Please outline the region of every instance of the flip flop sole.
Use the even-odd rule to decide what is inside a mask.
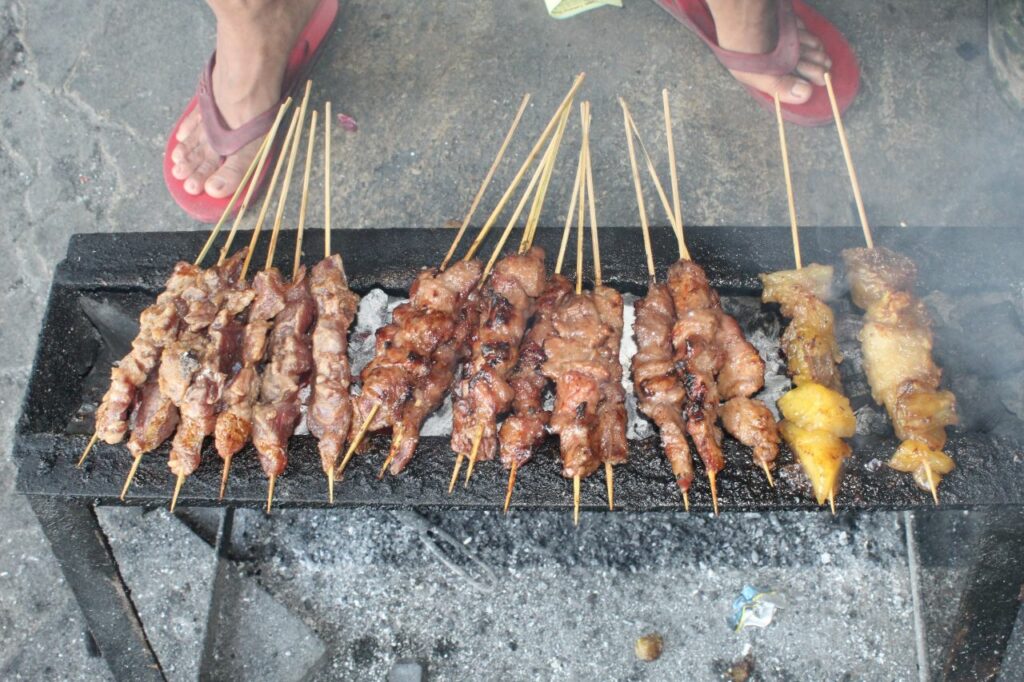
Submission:
[[[282,93],[282,100],[303,81],[321,56],[326,39],[332,34],[338,16],[338,0],[321,0],[297,40],[289,56],[285,77],[285,87]],[[198,98],[193,96],[172,129],[165,146],[163,173],[165,183],[173,199],[189,216],[200,222],[213,223],[220,218],[232,197],[215,198],[203,193],[193,195],[184,190],[184,181],[174,178],[173,171],[174,163],[171,158],[172,152],[178,143],[176,138],[181,125],[198,104]],[[258,195],[276,158],[278,147],[276,142],[259,177],[252,179],[249,183],[258,183],[254,199]],[[237,211],[238,203],[232,210]]]

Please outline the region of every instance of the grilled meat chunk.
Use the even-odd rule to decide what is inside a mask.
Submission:
[[[651,283],[646,296],[635,303],[636,317],[633,330],[637,347],[631,366],[633,382],[639,409],[657,425],[665,455],[669,462],[678,485],[683,492],[688,491],[693,479],[693,465],[686,434],[685,418],[683,414],[686,393],[675,370],[671,338],[675,316],[671,295],[666,284]]]
[[[536,300],[543,290],[545,282],[544,250],[534,247],[525,253],[510,255],[498,261],[481,297],[482,309],[471,345],[471,356],[454,391],[452,449],[463,455],[471,455],[473,441],[480,435],[476,458],[481,461],[493,459],[498,449],[498,418],[509,410],[515,397],[514,387],[508,381],[519,360],[521,344],[529,321],[533,314]]]
[[[752,449],[753,458],[756,463],[771,467],[778,454],[779,440],[779,433],[774,417],[762,401],[742,396],[736,396],[725,402],[721,409],[722,422],[725,429],[739,441]]]
[[[163,348],[177,337],[180,320],[179,305],[182,292],[191,287],[202,271],[190,263],[179,262],[155,303],[144,310],[140,316],[140,329],[132,344],[131,352],[117,363],[111,372],[111,384],[95,413],[95,427],[98,438],[111,445],[121,442],[128,431],[128,416],[135,399],[137,390],[144,384],[156,368]]]
[[[622,385],[622,365],[619,358],[623,329],[623,300],[621,294],[608,286],[597,286],[591,294],[602,321],[610,329],[600,349],[600,354],[609,371],[610,379],[602,385],[602,396],[597,415],[598,422],[597,429],[591,434],[592,446],[602,462],[614,465],[625,463],[628,459],[627,426],[627,416],[625,404],[625,391]]]
[[[131,417],[131,434],[127,446],[134,459],[155,449],[174,433],[179,421],[179,414],[176,405],[160,391],[158,380],[153,376],[142,387],[138,396],[138,400]]]
[[[307,383],[313,366],[310,333],[315,314],[315,305],[309,291],[305,268],[301,268],[284,292],[284,308],[276,315],[268,344],[269,360],[265,366],[260,389],[260,398],[253,410],[252,440],[259,454],[262,469],[269,478],[282,475],[287,463],[287,444],[299,420],[301,404],[299,392]]]
[[[572,283],[560,274],[553,274],[537,300],[533,324],[527,333],[520,347],[519,360],[509,377],[509,383],[513,390],[513,414],[506,418],[501,427],[500,438],[501,459],[506,468],[510,468],[514,462],[519,467],[529,460],[534,450],[543,439],[551,415],[543,406],[545,390],[549,382],[541,369],[547,357],[544,347],[545,342],[554,332],[552,319],[555,311],[572,291]]]
[[[318,440],[322,466],[325,472],[334,468],[351,425],[351,405],[349,394],[351,379],[348,357],[348,331],[356,314],[359,297],[349,290],[340,255],[334,254],[313,267],[310,279],[310,291],[317,307],[317,321],[312,337],[312,344],[315,375],[308,414],[309,430]]]

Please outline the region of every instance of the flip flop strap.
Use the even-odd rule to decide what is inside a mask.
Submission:
[[[265,111],[236,128],[232,128],[227,124],[214,99],[212,83],[212,74],[217,54],[214,52],[201,75],[197,93],[198,104],[201,116],[201,121],[209,143],[213,150],[222,157],[229,156],[251,142],[264,136],[272,127],[279,105],[275,104]]]
[[[799,60],[800,50],[798,30],[792,0],[778,0],[778,15],[777,20],[778,40],[774,49],[768,53],[756,54],[733,51],[719,46],[712,16],[705,0],[655,0],[694,31],[709,48],[723,66],[731,70],[770,75],[783,75],[793,72]]]

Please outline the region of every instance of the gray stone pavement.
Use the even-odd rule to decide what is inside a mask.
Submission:
[[[326,644],[327,656],[297,654],[294,668],[327,678],[382,678],[397,658],[420,658],[439,677],[713,679],[749,653],[760,679],[917,679],[917,664],[902,527],[894,514],[833,519],[819,515],[739,516],[717,520],[683,516],[587,517],[577,533],[560,516],[439,515],[430,519],[480,558],[494,575],[482,594],[469,586],[459,559],[442,561],[423,539],[417,517],[365,512],[241,514],[235,550],[238,569],[284,610],[267,628],[297,617]],[[335,135],[334,224],[344,229],[437,225],[462,216],[523,92],[535,94],[522,130],[536,134],[577,70],[589,72],[584,96],[594,102],[593,153],[600,222],[609,225],[635,225],[635,208],[615,95],[625,95],[652,146],[661,144],[658,92],[670,86],[677,127],[685,219],[688,224],[772,226],[787,220],[773,119],[732,82],[701,45],[647,0],[557,23],[545,16],[540,0],[484,3],[456,0],[444,3],[344,2],[338,32],[316,72],[315,103],[328,99],[359,122],[359,133]],[[89,657],[81,617],[26,503],[13,493],[14,466],[8,452],[50,279],[74,232],[202,229],[178,211],[164,189],[160,169],[165,135],[190,93],[213,40],[212,18],[201,2],[1,0],[0,10],[0,283],[0,528],[0,678],[98,679],[108,675],[101,659]],[[1024,160],[1020,123],[995,94],[987,70],[984,2],[845,3],[829,0],[817,4],[849,37],[862,60],[863,92],[846,118],[870,215],[876,224],[987,226],[1019,223]],[[804,225],[851,224],[854,219],[835,129],[788,128],[798,209]],[[723,625],[731,599],[747,581],[780,588],[791,601],[770,629],[734,635]],[[142,615],[168,597],[157,589],[191,570],[175,547],[153,541],[147,562],[169,574],[135,571]],[[137,545],[156,524],[170,537],[180,532],[166,516],[143,520],[111,510],[107,527]],[[663,660],[645,667],[632,659],[632,639],[654,629],[667,641]],[[553,181],[544,223],[560,224],[571,178],[560,172]],[[492,203],[512,172],[507,163],[484,203]],[[509,155],[520,160],[528,149],[527,135],[519,135]],[[201,620],[197,605],[180,617]]]

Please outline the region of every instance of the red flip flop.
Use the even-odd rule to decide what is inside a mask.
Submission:
[[[832,63],[830,71],[838,105],[842,113],[851,104],[859,90],[860,78],[859,65],[850,45],[834,25],[801,0],[778,0],[778,43],[772,52],[764,54],[747,54],[724,49],[717,44],[717,35],[712,15],[704,0],[654,0],[664,9],[703,40],[723,66],[729,69],[761,74],[784,75],[793,72],[799,59],[800,48],[796,18],[803,21],[808,31],[820,39]],[[810,99],[802,104],[782,104],[784,119],[798,125],[815,126],[831,123],[833,118],[826,88],[812,84],[813,91]],[[765,108],[774,109],[774,97],[748,86],[744,86]]]
[[[210,59],[201,75],[197,91],[172,129],[165,147],[163,171],[166,186],[177,204],[189,215],[199,221],[212,223],[219,219],[232,197],[214,198],[206,194],[192,195],[185,191],[184,182],[174,177],[171,171],[175,165],[170,156],[177,143],[176,135],[186,117],[198,106],[201,112],[201,122],[212,147],[223,159],[253,141],[262,137],[270,130],[280,105],[280,101],[261,114],[235,129],[228,127],[214,101],[212,89],[212,73],[216,57],[215,53]],[[335,24],[338,12],[338,0],[321,0],[297,40],[289,56],[282,88],[281,102],[303,81],[311,70]],[[260,177],[252,178],[249,182],[262,186],[277,150],[273,149]]]

